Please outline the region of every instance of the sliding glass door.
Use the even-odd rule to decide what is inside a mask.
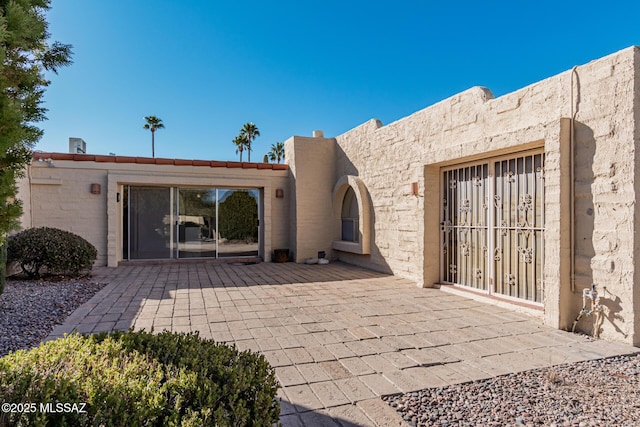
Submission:
[[[217,206],[216,189],[209,188],[205,189],[180,189],[176,189],[177,197],[176,196],[178,214],[177,247],[177,258],[192,258],[217,257],[217,233],[216,218]]]
[[[154,187],[129,187],[126,196],[128,196],[127,205],[128,209],[128,231],[127,236],[128,250],[126,254],[129,259],[162,259],[171,258],[172,217],[171,204],[171,193],[170,188]]]
[[[255,189],[187,188],[167,187],[146,187],[126,186],[124,190],[123,221],[123,259],[135,260],[146,259],[166,259],[242,257],[259,256],[259,190]]]
[[[220,236],[218,250],[221,257],[258,256],[258,237],[259,233],[258,224],[258,202],[259,194],[258,190],[239,190],[219,189],[219,215],[218,220]]]

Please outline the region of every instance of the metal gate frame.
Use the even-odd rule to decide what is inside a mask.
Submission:
[[[543,149],[538,149],[449,166],[441,168],[441,222],[440,283],[459,285],[483,293],[542,305],[543,297],[544,223],[544,155]]]

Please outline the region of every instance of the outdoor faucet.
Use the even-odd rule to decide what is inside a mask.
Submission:
[[[604,307],[601,305],[595,283],[592,283],[590,289],[586,288],[583,289],[583,302],[582,307],[572,326],[572,332],[575,332],[575,329],[578,322],[584,315],[589,316],[594,315],[594,322],[592,334],[593,338],[599,338],[600,328],[604,319]],[[589,305],[590,300],[590,308],[586,307]]]

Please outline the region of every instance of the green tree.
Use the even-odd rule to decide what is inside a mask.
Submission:
[[[283,160],[284,160],[285,156],[284,143],[282,142],[276,142],[276,144],[272,144],[271,146],[271,150],[268,154],[270,160],[279,163]]]
[[[248,160],[250,163],[250,157],[252,149],[251,148],[251,144],[255,139],[256,137],[260,136],[260,132],[256,125],[252,122],[248,122],[241,128],[240,132],[240,136],[243,136],[247,141],[246,145],[248,153]]]
[[[45,78],[45,71],[57,72],[59,68],[71,64],[71,46],[57,42],[49,43],[48,23],[45,18],[45,13],[50,7],[50,0],[0,0],[0,245],[5,244],[8,232],[18,227],[18,220],[22,212],[20,201],[16,199],[16,180],[22,176],[32,157],[32,149],[44,132],[34,124],[45,119],[46,109],[42,107],[42,99],[45,89],[51,82]]]
[[[161,119],[153,115],[145,117],[146,122],[143,126],[143,128],[151,131],[152,137],[152,157],[155,158],[154,135],[156,130],[165,128],[164,124],[163,124]]]
[[[249,191],[243,190],[236,190],[226,197],[219,205],[219,211],[218,222],[220,237],[230,240],[242,240],[255,243],[258,239],[258,228],[257,224],[258,216],[258,208],[257,199]]]
[[[240,162],[242,162],[242,154],[244,150],[247,146],[247,142],[246,138],[242,135],[237,135],[232,141],[233,143],[236,147],[236,154],[240,153]]]

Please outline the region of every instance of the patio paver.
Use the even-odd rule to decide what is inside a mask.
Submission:
[[[551,365],[639,352],[635,347],[591,339],[546,327],[538,319],[435,289],[421,289],[408,280],[339,263],[324,265],[278,264],[231,265],[201,264],[128,265],[115,268],[94,268],[94,279],[109,284],[67,318],[66,323],[55,328],[49,340],[75,330],[87,333],[129,328],[180,331],[198,331],[203,337],[234,344],[240,349],[263,352],[273,367],[283,387],[278,394],[281,404],[281,423],[286,426],[308,425],[367,426],[403,425],[401,418],[380,399],[381,395],[452,384]]]

